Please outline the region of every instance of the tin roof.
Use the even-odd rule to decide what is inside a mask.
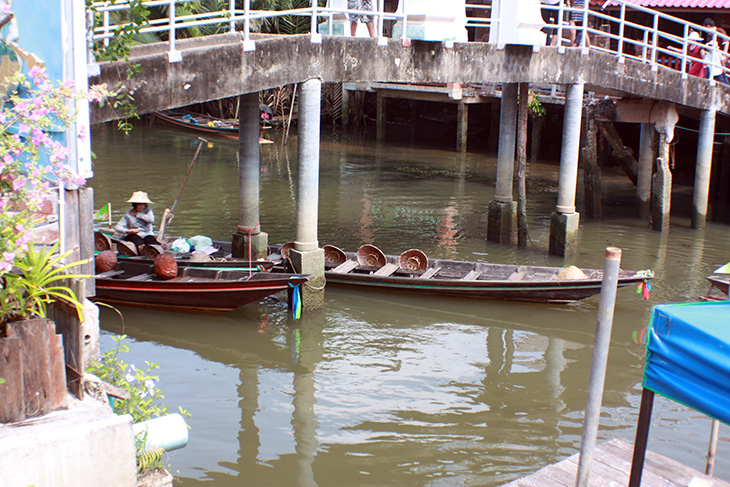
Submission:
[[[629,3],[648,8],[667,9],[725,9],[730,10],[730,0],[625,0]],[[607,7],[615,7],[619,6],[619,2],[608,0],[591,0],[590,5],[602,6],[608,1]]]

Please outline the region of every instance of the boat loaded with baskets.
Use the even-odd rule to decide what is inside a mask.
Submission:
[[[430,259],[419,249],[408,250],[397,256],[385,255],[374,245],[362,245],[356,253],[344,251],[331,245],[325,245],[325,275],[327,284],[356,287],[366,289],[446,297],[555,303],[567,303],[590,297],[600,292],[603,274],[600,269],[580,269],[574,266],[564,268],[499,264],[436,259]],[[618,287],[645,282],[655,276],[652,271],[630,271],[620,270],[618,278]],[[270,260],[281,260],[287,263],[287,255],[292,243],[273,249],[278,254],[269,256]]]
[[[103,249],[106,239],[97,235],[96,244],[99,251],[95,258],[96,272],[95,278],[96,290],[95,300],[109,304],[121,304],[162,309],[216,312],[229,311],[281,291],[297,292],[297,286],[309,280],[313,276],[293,273],[272,273],[266,272],[274,263],[241,259],[209,258],[198,262],[189,254],[170,253],[148,246],[145,257],[134,255],[124,241],[108,240],[115,247]]]

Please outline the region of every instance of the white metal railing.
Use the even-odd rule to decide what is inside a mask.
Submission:
[[[542,5],[555,11],[558,22],[548,26],[559,39],[558,49],[562,52],[573,42],[565,38],[580,39],[579,47],[584,54],[594,50],[615,55],[619,64],[627,58],[650,64],[655,71],[660,65],[678,70],[685,79],[688,74],[688,64],[693,58],[690,52],[700,46],[708,60],[694,60],[707,65],[713,60],[720,62],[712,68],[727,73],[729,37],[713,29],[690,23],[673,16],[635,5],[624,0],[607,0],[603,7],[619,7],[612,16],[601,9],[589,10],[589,0],[585,0],[583,8],[573,8],[560,4],[554,7]],[[258,21],[286,16],[296,16],[310,19],[312,25],[324,25],[331,34],[335,19],[344,19],[347,14],[374,14],[379,45],[386,45],[385,31],[386,21],[402,22],[401,41],[407,45],[407,8],[403,6],[401,14],[383,11],[383,0],[378,0],[375,12],[318,6],[317,0],[312,0],[308,7],[304,8],[276,11],[251,9],[251,0],[229,0],[227,8],[218,11],[178,15],[175,8],[190,3],[201,4],[204,0],[149,0],[143,3],[149,7],[167,7],[168,15],[150,19],[147,25],[140,29],[140,33],[166,34],[170,62],[182,59],[175,46],[181,31],[198,27],[217,26],[216,33],[240,31],[244,51],[255,50],[251,35]],[[94,2],[92,6],[97,13],[96,24],[89,28],[87,38],[90,53],[97,43],[108,44],[121,24],[113,22],[114,12],[123,12],[130,8],[128,0],[106,0]],[[467,22],[466,27],[472,31],[472,38],[480,31],[494,29],[498,39],[502,23],[502,3],[509,0],[494,1],[488,0],[480,4],[466,4]],[[632,13],[641,13],[651,18],[646,26],[629,20]],[[690,31],[696,31],[708,40],[707,44],[690,39]],[[571,13],[582,17],[582,26],[570,22]],[[322,37],[316,30],[311,35],[312,42],[319,43]],[[419,0],[400,0],[414,3]],[[90,54],[90,64],[95,63]]]

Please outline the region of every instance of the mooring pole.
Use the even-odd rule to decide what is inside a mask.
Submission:
[[[583,429],[576,484],[577,487],[588,487],[593,456],[596,445],[605,379],[615,303],[619,268],[622,253],[621,249],[613,247],[606,248],[595,338]]]
[[[714,418],[712,422],[707,459],[706,469],[705,474],[711,477],[714,475],[715,457],[716,459],[717,445],[719,436],[719,432],[720,422]]]

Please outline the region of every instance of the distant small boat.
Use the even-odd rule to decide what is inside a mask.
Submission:
[[[213,269],[202,267],[179,267],[177,276],[170,279],[164,279],[156,275],[150,263],[125,259],[118,261],[115,269],[95,275],[96,287],[96,296],[92,299],[109,304],[121,304],[151,308],[190,311],[219,312],[229,311],[308,281],[313,276],[298,274],[255,272],[239,269]]]
[[[710,288],[707,295],[701,298],[706,301],[712,301],[727,300],[730,296],[730,275],[712,275],[706,278],[710,283]],[[712,294],[715,289],[719,291],[724,295]]]
[[[164,124],[192,131],[197,133],[218,136],[238,140],[239,127],[237,121],[220,119],[202,114],[194,113],[187,113],[176,111],[168,111],[164,112],[156,112],[152,114],[157,120]],[[273,143],[266,139],[260,138],[258,143],[263,144]]]
[[[601,293],[603,270],[596,269],[561,268],[485,263],[436,259],[430,259],[418,249],[411,249],[398,256],[385,255],[376,247],[369,245],[361,246],[357,253],[343,251],[333,246],[325,245],[325,276],[327,284],[374,290],[444,297],[553,303],[569,303]],[[652,271],[628,271],[620,270],[618,278],[618,287],[636,284],[655,277]],[[289,243],[275,249],[286,260]],[[269,260],[277,260],[278,256],[270,255]]]

